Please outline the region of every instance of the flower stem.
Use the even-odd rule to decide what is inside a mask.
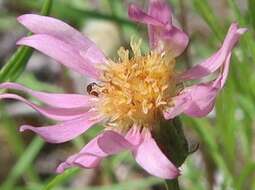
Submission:
[[[180,190],[179,183],[178,184],[178,179],[173,179],[175,180],[165,180],[166,190]]]

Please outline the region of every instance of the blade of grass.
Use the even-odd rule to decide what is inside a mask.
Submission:
[[[147,189],[152,186],[158,184],[163,184],[163,181],[160,179],[153,177],[149,177],[144,179],[132,180],[127,182],[123,182],[118,184],[106,185],[98,187],[99,186],[91,187],[86,187],[86,190],[122,190]],[[71,188],[61,188],[55,187],[58,185],[62,183],[66,182],[66,180],[73,176],[75,174],[76,174],[78,169],[69,169],[64,173],[54,178],[51,184],[53,185],[50,188],[47,184],[47,188],[43,188],[42,190],[52,190],[54,187],[54,190],[67,190]],[[81,189],[73,189],[76,190],[83,190]],[[34,188],[35,187],[31,188],[34,189]]]
[[[218,19],[214,13],[207,0],[192,0],[195,10],[196,11],[198,12],[210,27],[215,34],[217,38],[221,40],[223,36],[223,32],[222,27],[219,23],[220,23]]]
[[[56,176],[51,180],[49,182],[44,188],[41,189],[44,190],[50,190],[64,183],[72,177],[76,175],[81,170],[78,168],[71,168],[73,169],[69,169],[65,171],[65,172],[61,174]]]
[[[17,158],[21,157],[23,153],[25,150],[25,146],[23,140],[20,135],[17,132],[16,124],[14,120],[10,118],[3,106],[0,103],[1,117],[1,121],[7,132],[7,137],[11,147],[12,147],[12,150]],[[32,166],[25,172],[25,176],[32,182],[38,182],[39,180],[39,178],[33,167]]]
[[[12,81],[17,79],[21,74],[25,68],[28,61],[32,54],[32,49],[27,47],[19,47],[9,60],[0,71],[0,82],[7,81]],[[35,138],[16,164],[11,171],[3,185],[4,190],[5,189],[12,189],[17,180],[25,171],[31,167],[30,163],[32,159],[33,161],[33,156],[37,155],[38,152],[43,144],[41,140],[37,138]],[[41,14],[46,15],[48,15],[52,6],[52,0],[45,0],[41,10]],[[24,147],[22,147],[22,143],[23,145],[22,139],[18,137],[19,138],[15,138],[15,142],[18,155],[19,154],[24,151]],[[9,129],[13,136],[17,137],[18,136],[17,131],[13,131],[12,129]],[[33,170],[29,170],[28,175],[31,176]],[[37,176],[33,174],[34,178]]]
[[[62,2],[63,3],[59,3],[58,6],[53,7],[52,9],[52,13],[58,15],[65,18],[72,19],[78,21],[82,18],[90,18],[103,20],[107,20],[112,21],[118,24],[131,26],[132,27],[136,27],[136,23],[133,22],[125,18],[120,17],[110,14],[100,13],[96,11],[86,10],[79,9],[71,6],[67,4]],[[24,0],[25,1],[21,2],[29,8],[34,9],[39,9],[40,7],[41,1],[36,1]]]
[[[247,182],[247,178],[252,177],[250,178],[254,178],[255,168],[255,163],[250,163],[247,165],[246,166],[241,173],[239,179],[238,179],[236,188],[237,190],[241,190],[244,189],[244,186]],[[253,179],[252,181],[254,181]]]
[[[7,81],[13,81],[17,79],[25,69],[26,67],[26,65],[31,56],[33,51],[32,48],[21,46],[16,51],[7,62],[1,70],[0,73],[0,82]],[[50,11],[52,6],[53,0],[45,0],[42,7],[41,12],[42,15],[49,15]],[[31,35],[30,31],[27,35]]]
[[[6,190],[12,190],[14,186],[17,181],[22,175],[31,165],[31,164],[41,149],[43,147],[44,143],[39,137],[35,137],[31,143],[29,145],[18,161],[14,166],[10,172],[7,176],[6,181],[2,184],[1,189]]]
[[[248,6],[249,12],[249,16],[251,24],[252,25],[254,30],[255,30],[255,1],[253,0],[248,0]]]
[[[234,181],[234,177],[232,173],[230,172],[224,159],[219,151],[218,145],[215,140],[216,139],[215,136],[214,132],[211,127],[210,123],[205,119],[195,119],[183,116],[182,119],[183,122],[189,127],[193,128],[197,133],[201,139],[208,149],[208,153],[211,155],[218,167],[223,173],[225,177],[225,181],[228,185],[233,187]]]

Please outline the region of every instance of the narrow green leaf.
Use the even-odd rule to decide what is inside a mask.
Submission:
[[[33,51],[32,48],[21,46],[16,51],[7,62],[1,70],[0,73],[0,82],[7,81],[13,81],[17,79],[25,69],[26,67],[26,65],[31,56]],[[46,15],[48,15],[51,9],[53,0],[45,0],[43,5],[42,7],[41,14]],[[32,34],[29,31],[28,35]]]
[[[72,168],[67,170],[63,173],[59,175],[58,175],[51,180],[42,190],[50,190],[64,183],[69,179],[78,173],[81,170],[78,168]]]
[[[218,39],[222,39],[223,35],[223,31],[219,21],[217,17],[214,13],[207,0],[192,0],[194,7],[196,12],[198,12],[210,27],[216,35]]]
[[[251,17],[249,17],[254,30],[255,30],[255,1],[253,0],[248,0],[249,15]]]
[[[35,137],[33,140],[22,155],[18,161],[7,176],[6,181],[2,184],[1,189],[6,190],[12,190],[15,184],[19,178],[30,166],[34,159],[37,155],[41,149],[43,147],[44,143],[39,137]]]
[[[253,177],[255,173],[255,163],[250,163],[247,165],[246,166],[241,173],[239,179],[237,183],[236,189],[239,190],[243,190],[245,187],[246,182],[247,184],[247,179],[250,177],[255,178]]]

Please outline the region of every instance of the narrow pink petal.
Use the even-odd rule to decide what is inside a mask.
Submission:
[[[219,50],[210,57],[201,63],[195,66],[189,70],[180,75],[178,79],[179,81],[192,80],[201,78],[210,74],[214,72],[218,69],[225,63],[227,58],[231,53],[231,52],[235,45],[237,43],[243,33],[244,34],[247,30],[244,28],[238,28],[238,24],[237,23],[233,23],[230,27],[222,46]]]
[[[179,56],[185,49],[188,45],[189,39],[186,33],[176,27],[172,25],[172,13],[170,8],[164,0],[151,0],[150,3],[148,13],[143,12],[140,8],[132,4],[129,7],[129,16],[132,20],[143,23],[148,25],[150,45],[152,49],[155,49],[160,52],[165,51],[169,52],[175,57]]]
[[[1,83],[0,85],[0,89],[6,88],[11,89],[19,90],[23,92],[25,92],[35,97],[44,103],[51,106],[62,108],[66,108],[85,107],[89,107],[93,106],[93,103],[96,99],[96,97],[86,95],[76,94],[70,94],[52,93],[48,93],[37,91],[35,91],[24,86],[16,83],[7,82],[5,83]]]
[[[64,121],[76,118],[82,115],[89,110],[88,109],[87,107],[71,108],[66,108],[48,107],[42,107],[30,102],[22,97],[15,94],[1,94],[0,96],[0,100],[3,99],[13,99],[18,100],[23,102],[34,109],[35,110],[45,116],[52,119],[60,121]]]
[[[133,153],[136,160],[146,171],[152,175],[162,178],[167,179],[173,179],[180,175],[179,171],[168,159],[162,152],[159,148],[155,141],[151,136],[150,134],[146,134],[144,140]]]
[[[105,61],[105,57],[101,50],[100,49],[96,47],[95,43],[94,43],[75,29],[62,21],[51,17],[43,16],[32,14],[26,14],[19,17],[18,16],[18,21],[27,28],[31,31],[36,34],[46,34],[65,42],[79,51],[83,52],[84,55],[87,54],[86,58],[93,62],[94,63],[104,63]]]
[[[203,117],[210,113],[214,107],[216,98],[218,94],[223,87],[226,81],[229,69],[231,54],[227,57],[227,58],[225,63],[223,69],[219,75],[218,78],[211,82],[198,84],[184,89],[179,96],[173,98],[173,100],[175,104],[174,106],[167,109],[164,113],[164,117],[167,119],[171,119],[182,113],[184,113],[187,115],[194,117]]]
[[[172,12],[169,5],[167,4],[165,0],[150,0],[148,14],[158,20],[162,23],[168,23],[172,24]]]
[[[82,73],[80,74],[85,74],[93,78],[98,79],[99,75],[99,71],[91,64],[90,65],[89,60],[86,61],[75,48],[65,42],[60,40],[57,38],[44,34],[37,34],[27,37],[21,39],[21,40],[16,43],[19,45],[24,45],[32,47],[51,57],[60,63],[72,69],[77,72]]]
[[[66,161],[60,164],[57,169],[57,172],[62,172],[66,169],[73,166],[77,166],[85,168],[92,168],[97,167],[102,159],[110,155],[116,154],[122,151],[129,150],[134,148],[133,144],[127,140],[126,140],[124,136],[116,132],[112,131],[106,131],[96,137],[92,140],[78,153],[69,157]]]
[[[20,131],[30,130],[36,133],[40,136],[46,141],[52,143],[62,143],[71,140],[85,132],[88,129],[93,125],[101,121],[101,118],[97,117],[97,114],[94,112],[87,112],[82,116],[78,118],[54,125],[41,127],[35,127],[27,125],[25,125],[21,126]]]
[[[164,25],[164,24],[160,22],[160,21],[156,19],[144,12],[137,6],[135,4],[131,4],[129,7],[128,12],[129,18],[133,20],[134,21],[139,22],[144,24],[148,24],[152,25],[159,26],[163,27]]]

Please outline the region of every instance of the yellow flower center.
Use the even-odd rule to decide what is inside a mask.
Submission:
[[[140,51],[141,40],[137,43],[131,40],[131,46],[133,54],[130,58],[130,52],[121,47],[118,52],[119,58],[116,62],[110,60],[102,67],[103,71],[101,78],[101,83],[93,86],[93,91],[99,98],[99,102],[97,108],[100,113],[105,117],[108,118],[108,125],[113,127],[117,126],[123,130],[127,130],[134,124],[144,127],[151,127],[159,118],[163,109],[172,105],[171,97],[175,95],[175,88],[174,73],[175,59],[170,57],[163,53],[150,52],[148,55],[142,55]]]

